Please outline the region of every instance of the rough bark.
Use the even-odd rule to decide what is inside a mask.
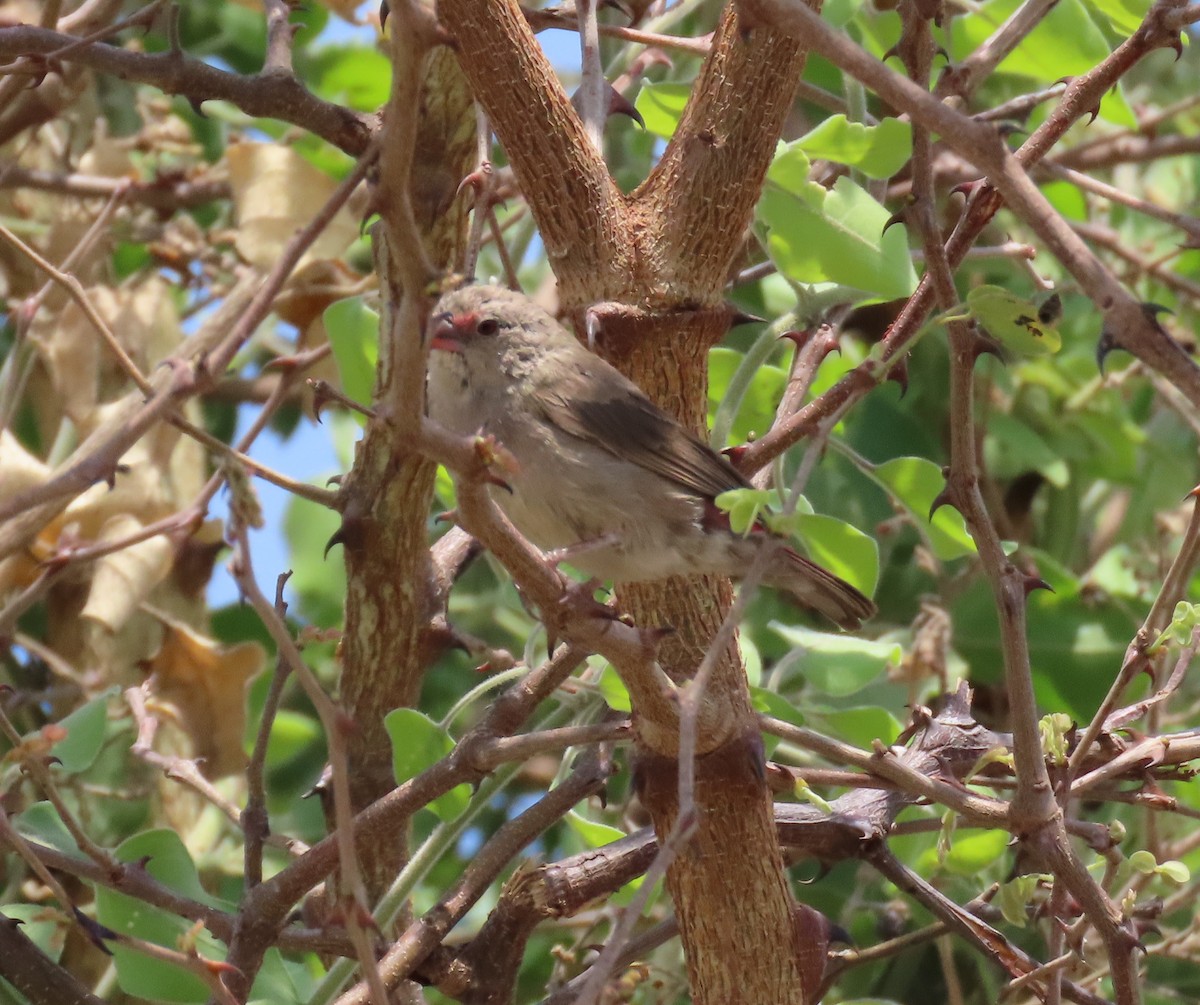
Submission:
[[[361,809],[392,789],[391,748],[382,723],[387,710],[415,704],[425,670],[438,652],[438,637],[430,624],[438,596],[431,575],[427,529],[436,465],[414,452],[394,423],[372,421],[365,432],[343,491],[343,540],[348,581],[342,660],[341,697],[355,728],[348,741],[354,809]],[[460,259],[465,238],[465,198],[454,199],[459,180],[472,169],[474,153],[474,105],[450,50],[439,47],[426,56],[411,192],[413,211],[433,264],[450,271]],[[404,859],[404,841],[362,849],[364,872],[374,895],[382,891]],[[390,400],[393,385],[404,377],[398,362],[405,349],[382,337],[375,400]],[[393,275],[380,277],[394,309],[399,284]],[[382,204],[379,211],[386,216],[393,208]]]
[[[729,319],[719,309],[730,264],[739,250],[803,66],[802,46],[741,21],[733,5],[725,10],[684,119],[659,166],[638,192],[621,198],[514,2],[443,1],[438,14],[456,39],[461,64],[503,144],[547,246],[563,309],[579,324],[590,309],[600,322],[599,348],[671,413],[697,432],[705,431],[707,349],[724,335]],[[699,829],[667,878],[679,914],[694,1002],[802,1002],[790,896],[774,834],[768,791],[751,755],[726,760],[719,754],[699,760],[694,796]],[[642,627],[674,627],[659,655],[669,676],[681,681],[693,676],[732,600],[729,583],[710,579],[620,586],[618,599]],[[731,643],[706,686],[704,720],[721,724],[696,737],[700,754],[742,742],[754,729],[741,661]],[[669,832],[678,810],[671,759],[677,751],[674,723],[656,723],[653,710],[634,708],[647,781],[645,800],[660,836]]]

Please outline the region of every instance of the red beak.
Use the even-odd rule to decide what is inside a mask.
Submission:
[[[432,318],[430,328],[431,335],[430,346],[431,350],[462,353],[464,349],[464,338],[472,329],[475,319],[472,313],[458,315],[443,313]]]

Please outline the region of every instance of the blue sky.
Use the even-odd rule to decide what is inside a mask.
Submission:
[[[343,470],[333,443],[333,426],[328,422],[318,425],[305,418],[289,438],[285,439],[269,429],[258,437],[251,455],[260,462],[297,479],[324,485],[327,479]],[[254,484],[259,496],[265,520],[263,528],[251,534],[252,557],[259,585],[268,596],[273,596],[275,578],[289,567],[289,551],[283,532],[284,518],[290,499],[290,493],[258,478]],[[578,74],[579,60],[578,37],[574,32],[551,30],[537,36],[553,63],[568,80]],[[336,17],[331,19],[323,37],[330,45],[351,40],[371,43],[376,37],[375,27],[368,25],[354,26]],[[207,592],[213,608],[237,602],[239,598],[236,585],[222,561],[215,570]],[[212,503],[211,516],[227,518],[227,498],[223,491]],[[238,435],[253,421],[252,409],[244,408],[240,417]],[[339,564],[342,560],[339,549],[333,549],[326,561]],[[358,12],[361,18],[372,8],[374,2],[361,5]]]

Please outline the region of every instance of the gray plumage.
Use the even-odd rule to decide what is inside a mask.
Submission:
[[[494,498],[521,533],[545,551],[602,541],[571,556],[570,563],[589,575],[613,581],[653,580],[675,575],[714,573],[741,578],[758,553],[767,535],[740,536],[730,531],[712,503],[715,495],[749,484],[730,463],[664,413],[632,381],[581,345],[564,326],[525,296],[497,286],[469,286],[444,295],[431,313],[427,392],[429,417],[461,435],[491,434],[515,457],[519,470],[504,474],[510,490],[497,489]],[[762,582],[785,591],[845,629],[853,629],[875,612],[875,604],[854,587],[785,546],[779,546],[768,565]]]

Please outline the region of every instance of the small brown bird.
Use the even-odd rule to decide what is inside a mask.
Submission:
[[[705,572],[741,578],[771,535],[761,530],[744,537],[732,531],[713,499],[723,492],[749,485],[730,463],[660,410],[632,381],[580,344],[566,328],[524,295],[495,286],[468,286],[444,295],[431,313],[427,391],[429,417],[459,434],[491,433],[515,458],[519,470],[504,475],[507,487],[495,490],[494,499],[521,533],[543,550],[574,549],[569,561],[589,576],[616,581],[638,581]],[[782,544],[776,547],[763,576],[764,584],[781,589],[845,629],[853,629],[877,610],[871,600],[851,585]]]

